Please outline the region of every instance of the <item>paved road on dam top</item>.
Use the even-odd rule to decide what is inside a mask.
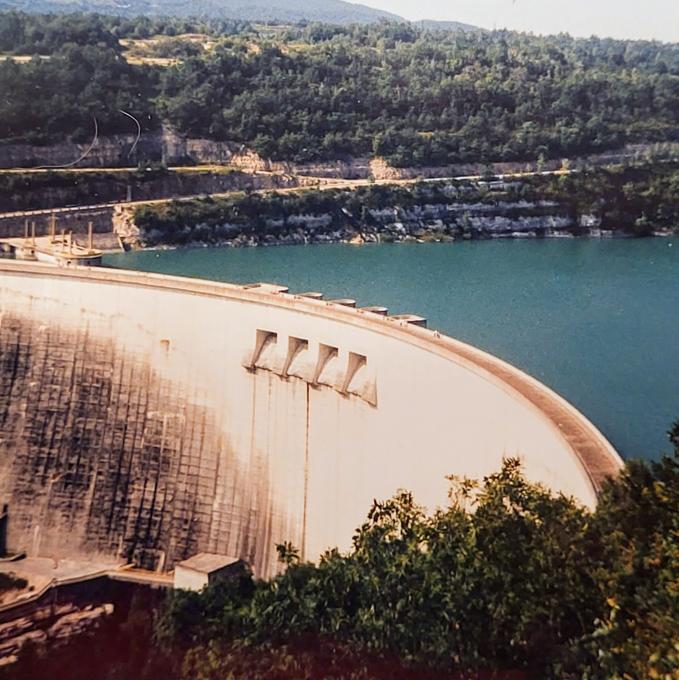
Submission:
[[[324,245],[245,249],[190,249],[170,251],[147,251],[107,256],[104,261],[113,266],[242,283],[265,280],[290,286],[293,291],[318,290],[333,298],[352,297],[364,305],[386,305],[392,313],[413,312],[428,317],[431,327],[489,351],[529,372],[569,400],[597,425],[624,457],[656,458],[669,449],[665,433],[679,412],[679,240],[661,238],[633,240],[562,239],[535,241],[500,241],[442,244],[396,244],[376,246]]]

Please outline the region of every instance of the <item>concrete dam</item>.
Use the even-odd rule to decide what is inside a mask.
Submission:
[[[497,470],[505,456],[521,457],[527,477],[593,506],[603,479],[617,472],[622,462],[610,444],[583,415],[539,382],[484,352],[400,318],[287,292],[273,285],[242,286],[108,269],[70,269],[0,259],[0,506],[9,505],[8,545],[31,556],[86,559],[103,557],[161,572],[201,551],[247,559],[259,577],[268,577],[278,572],[275,544],[290,540],[308,560],[330,548],[349,549],[354,530],[363,522],[374,499],[386,499],[403,487],[430,510],[447,502],[447,474],[481,477]]]

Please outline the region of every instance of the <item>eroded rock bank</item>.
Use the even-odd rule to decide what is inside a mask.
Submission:
[[[590,214],[575,218],[565,213],[560,205],[550,202],[526,203],[492,206],[477,204],[441,205],[424,205],[405,210],[395,206],[380,210],[369,211],[369,220],[357,220],[349,213],[344,221],[332,213],[292,215],[286,218],[266,220],[264,229],[226,222],[213,228],[205,222],[197,223],[193,229],[185,228],[169,242],[155,230],[140,229],[135,219],[134,211],[120,210],[116,219],[120,235],[125,242],[135,247],[190,244],[215,244],[234,247],[244,247],[325,243],[343,243],[444,242],[463,240],[499,238],[516,238],[571,237],[578,235],[614,236],[615,232],[600,230],[600,220]]]
[[[669,233],[679,225],[679,167],[666,165],[618,170],[597,170],[570,174],[476,181],[447,180],[400,185],[375,184],[349,189],[315,189],[285,194],[255,194],[142,206],[133,210],[123,210],[118,221],[119,234],[128,244],[151,247],[206,244],[244,246],[340,242],[445,241],[461,239],[597,236],[647,236],[656,233]]]

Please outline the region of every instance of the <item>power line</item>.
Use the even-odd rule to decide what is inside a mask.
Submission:
[[[62,165],[48,166],[40,166],[40,169],[60,169],[72,167],[76,165],[86,158],[92,150],[97,143],[99,131],[96,116],[93,115],[94,129],[94,137],[92,142],[85,152],[77,159],[70,163]]]
[[[137,136],[133,145],[130,150],[128,154],[128,158],[132,156],[140,140],[141,135],[142,131],[141,125],[138,119],[131,114],[121,109],[117,110],[124,115],[131,119],[136,123],[137,127]]]

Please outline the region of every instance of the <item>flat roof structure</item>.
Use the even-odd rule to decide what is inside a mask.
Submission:
[[[176,566],[186,569],[190,569],[201,573],[208,574],[230,567],[234,566],[242,561],[237,558],[223,555],[208,553],[200,553],[192,557],[177,564]]]
[[[200,553],[175,565],[173,588],[199,592],[209,585],[237,575],[244,571],[246,563],[239,559],[229,556],[211,553]]]

